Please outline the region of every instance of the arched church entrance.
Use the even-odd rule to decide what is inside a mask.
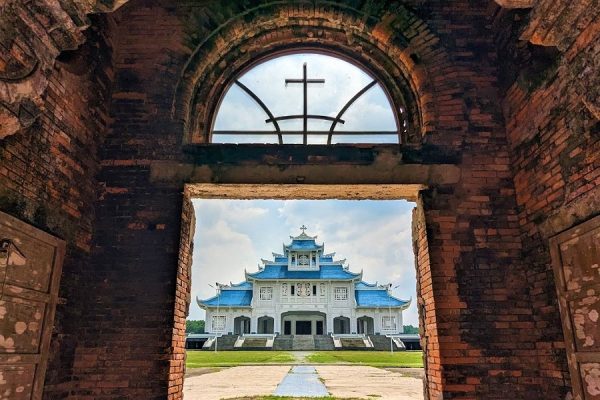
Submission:
[[[257,319],[257,333],[262,334],[273,334],[274,332],[274,318],[268,316],[264,316]]]
[[[283,313],[281,317],[282,329],[282,334],[287,335],[322,335],[326,333],[326,314],[321,312],[305,311],[297,311],[289,312]]]
[[[348,317],[339,316],[334,318],[334,329],[333,333],[336,334],[349,334],[350,332],[350,318]]]
[[[366,316],[362,316],[357,319],[357,332],[360,334],[374,334],[374,321],[372,317]]]
[[[235,318],[234,319],[234,334],[240,335],[242,334],[246,334],[250,333],[250,324],[251,320],[249,317],[245,316],[240,316]]]

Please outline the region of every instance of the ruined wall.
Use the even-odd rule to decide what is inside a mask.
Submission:
[[[100,218],[96,264],[113,266],[106,272],[108,280],[133,279],[139,271],[145,271],[144,280],[163,279],[164,287],[156,287],[157,304],[137,299],[134,316],[130,312],[128,302],[119,300],[119,312],[133,320],[153,320],[155,335],[144,338],[154,345],[170,346],[167,329],[154,315],[161,291],[171,289],[170,296],[162,299],[162,307],[174,309],[176,253],[170,253],[167,264],[142,265],[142,259],[132,258],[141,236],[165,241],[156,250],[161,252],[175,240],[165,231],[152,230],[155,224],[179,230],[180,205],[173,200],[180,189],[175,181],[154,182],[152,176],[161,175],[160,168],[181,162],[209,165],[220,159],[216,149],[210,161],[180,153],[186,114],[170,108],[172,91],[192,76],[202,76],[200,72],[188,71],[183,67],[195,47],[208,44],[207,56],[196,63],[206,71],[201,83],[209,87],[226,84],[219,75],[239,59],[239,66],[260,52],[261,45],[312,42],[348,48],[348,37],[356,36],[379,47],[404,65],[405,73],[412,78],[422,115],[420,130],[428,152],[415,143],[418,159],[403,162],[426,163],[448,155],[461,169],[459,183],[437,186],[423,193],[422,201],[431,269],[431,284],[422,286],[419,301],[427,312],[427,333],[436,350],[428,360],[429,392],[432,398],[486,397],[503,398],[510,392],[515,398],[538,397],[558,398],[558,394],[546,392],[538,380],[540,359],[531,350],[535,323],[526,280],[522,280],[521,241],[507,137],[504,128],[488,2],[455,1],[450,8],[442,1],[415,4],[415,12],[401,6],[369,2],[343,3],[344,7],[302,5],[268,6],[258,12],[242,14],[245,5],[213,2],[211,7],[161,6],[159,2],[135,2],[124,6],[116,15],[121,25],[119,54],[112,108],[114,122],[103,153],[104,168],[100,178],[107,189],[98,205]],[[129,351],[126,343],[121,343],[121,356],[152,367],[153,386],[140,377],[131,377],[117,393],[151,394],[159,387],[178,384],[166,381],[166,358]],[[204,107],[215,99],[199,97],[190,89],[188,101]],[[260,175],[258,168],[248,176],[256,181],[277,182],[277,175]],[[97,367],[99,360],[75,373],[81,383]],[[255,161],[245,160],[246,165],[258,165],[262,162],[279,163],[278,159],[258,155]],[[235,28],[213,36],[212,31],[231,20]],[[107,289],[100,302],[114,305],[116,295]],[[111,336],[100,332],[89,336],[104,343]],[[564,387],[564,381],[557,376],[554,387]],[[170,112],[184,120],[170,120]],[[236,13],[244,16],[237,26]],[[304,158],[294,163],[311,163]],[[115,236],[119,245],[110,245]],[[307,184],[315,177],[305,176]],[[224,179],[215,173],[213,179]]]
[[[143,5],[126,5],[115,14],[119,37],[115,58],[115,74],[110,111],[112,122],[103,147],[100,152],[102,168],[97,178],[100,186],[96,210],[97,220],[90,278],[94,283],[89,292],[94,296],[86,303],[87,316],[80,322],[84,332],[79,343],[73,373],[72,398],[110,399],[119,397],[154,399],[181,398],[183,374],[183,338],[186,303],[189,299],[189,274],[185,274],[190,248],[189,240],[184,240],[191,226],[182,225],[183,185],[155,184],[150,181],[150,163],[154,160],[178,160],[181,156],[182,123],[171,119],[173,91],[189,50],[181,44],[182,27],[175,8],[154,7],[154,1]],[[184,222],[191,223],[190,206],[186,205]],[[184,251],[180,256],[180,244]]]
[[[187,117],[178,106],[205,108],[216,99],[194,93],[191,76],[202,77],[200,84],[224,87],[227,68],[241,67],[265,46],[285,46],[308,42],[335,47],[410,77],[405,87],[414,92],[420,126],[413,127],[397,164],[457,164],[461,175],[450,183],[441,182],[422,192],[416,225],[421,317],[426,334],[428,391],[431,398],[527,398],[562,399],[568,390],[565,356],[547,247],[547,237],[597,212],[598,154],[597,96],[589,88],[597,88],[597,26],[585,12],[571,31],[558,27],[573,23],[573,14],[550,13],[552,0],[539,1],[534,9],[513,11],[509,20],[492,1],[409,1],[407,6],[396,3],[362,1],[280,4],[261,2],[175,2],[167,0],[132,0],[106,19],[95,18],[86,46],[53,50],[44,60],[43,88],[16,100],[0,96],[3,108],[0,150],[0,208],[66,238],[69,247],[61,285],[61,296],[45,394],[46,398],[108,398],[180,399],[183,367],[182,333],[188,298],[191,207],[183,198],[183,182],[209,176],[212,183],[228,180],[221,163],[249,169],[247,175],[231,174],[229,180],[277,183],[287,171],[307,165],[369,165],[378,161],[373,149],[334,150],[315,158],[295,148],[288,153],[227,148],[192,151],[183,147]],[[28,114],[15,119],[15,112],[30,105],[29,98],[41,115],[28,129]],[[532,44],[556,46],[558,52],[519,48],[520,38]],[[306,175],[302,182],[327,182],[327,177]],[[197,60],[192,56],[198,45],[207,53]],[[112,10],[126,1],[101,2]],[[547,15],[563,22],[543,23]],[[110,125],[105,142],[101,140],[106,124]],[[177,175],[191,165],[192,174]],[[375,51],[391,58],[375,58]],[[505,65],[505,54],[515,54]],[[518,8],[530,5],[518,0]]]
[[[108,102],[112,77],[110,20],[94,16],[94,28],[77,32],[86,42],[78,51],[58,53],[55,46],[68,35],[56,25],[53,33],[54,41],[45,37],[48,19],[42,18],[49,10],[37,14],[39,19],[26,20],[46,47],[39,44],[29,61],[39,59],[33,74],[7,80],[0,73],[0,108],[9,107],[23,117],[18,125],[7,124],[1,117],[0,152],[0,209],[65,240],[67,247],[59,293],[61,299],[57,308],[46,380],[46,393],[49,398],[58,398],[68,391],[78,335],[78,321],[82,317],[89,294],[81,291],[82,283],[86,282],[94,219],[94,202],[96,198],[95,175],[99,169],[97,150],[104,134],[108,118]],[[14,72],[23,66],[9,62],[3,65]],[[14,102],[10,104],[4,102],[4,95],[10,95]],[[16,28],[25,22],[19,21],[9,27]],[[17,111],[29,105],[31,112]],[[17,35],[22,47],[24,39]],[[35,9],[28,10],[35,16]],[[8,15],[3,9],[3,18]]]
[[[534,321],[528,332],[534,343],[528,353],[540,359],[538,380],[548,392],[566,394],[566,388],[560,384],[561,380],[569,382],[569,378],[554,279],[549,250],[549,238],[600,213],[600,161],[599,106],[600,26],[598,22],[598,10],[583,3],[541,2],[534,10],[526,13],[500,12],[496,18],[500,28],[497,38],[505,69],[513,77],[505,82],[503,108],[510,147],[510,155],[517,197],[518,215],[523,246],[523,276],[527,277]]]

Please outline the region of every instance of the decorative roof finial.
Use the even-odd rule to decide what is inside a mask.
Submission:
[[[303,224],[300,228],[301,231],[302,229],[302,233],[305,234],[305,230],[309,229]]]

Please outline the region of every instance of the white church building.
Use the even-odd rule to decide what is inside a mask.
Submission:
[[[301,235],[291,238],[291,243],[283,246],[282,253],[273,253],[273,260],[263,260],[257,272],[245,272],[246,280],[240,283],[227,285],[218,284],[218,295],[205,300],[197,299],[198,305],[206,311],[206,332],[212,334],[235,334],[316,335],[342,334],[393,335],[403,333],[402,313],[410,304],[410,300],[401,300],[391,295],[391,285],[377,285],[363,281],[363,274],[350,271],[344,260],[335,260],[335,253],[325,253],[324,245],[316,242],[317,237],[307,235],[303,225]]]

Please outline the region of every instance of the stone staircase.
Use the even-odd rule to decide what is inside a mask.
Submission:
[[[314,350],[320,350],[324,351],[335,350],[334,344],[333,340],[331,336],[323,335],[318,335],[314,336],[314,346],[315,344]]]
[[[355,338],[343,338],[341,339],[342,349],[345,350],[371,350],[374,348],[367,348],[365,344],[363,339]]]
[[[369,335],[369,337],[374,346],[373,348],[378,351],[390,351],[390,338],[389,338],[384,335]],[[394,351],[401,351],[406,349],[401,349],[394,343],[393,342],[393,347]]]
[[[292,350],[296,351],[315,350],[315,343],[314,336],[310,335],[294,335],[292,343]]]
[[[291,351],[293,348],[293,336],[289,335],[278,335],[275,339],[273,345],[273,350],[280,351]]]
[[[241,347],[236,348],[236,350],[270,350],[270,348],[266,348],[267,340],[266,338],[256,338],[246,337]]]
[[[234,350],[234,345],[238,337],[238,335],[223,335],[217,339],[217,350]],[[201,350],[210,350],[214,351],[215,344],[214,343],[208,348],[204,348]]]

